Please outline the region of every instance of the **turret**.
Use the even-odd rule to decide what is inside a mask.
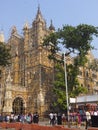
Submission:
[[[24,34],[24,50],[27,51],[28,51],[28,47],[29,35],[29,27],[28,22],[26,22],[23,28]]]
[[[42,27],[43,29],[46,28],[46,21],[44,20],[40,10],[40,7],[38,6],[37,14],[34,21],[33,22],[32,26],[35,28],[36,27]]]
[[[33,34],[32,35],[34,36],[32,36],[34,43],[40,44],[41,42],[42,44],[42,40],[45,34],[46,34],[46,29],[47,31],[46,26],[46,21],[43,19],[40,9],[39,5],[38,7],[37,14],[34,21],[33,20],[32,26],[32,30]]]
[[[45,20],[44,20],[40,10],[40,6],[38,6],[37,14],[35,19],[34,22],[37,21],[35,22],[40,22],[45,23]]]
[[[49,30],[53,32],[55,31],[55,27],[53,26],[52,19],[49,27]]]

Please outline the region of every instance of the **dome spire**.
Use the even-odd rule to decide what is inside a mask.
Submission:
[[[55,27],[53,25],[52,19],[50,25],[49,29],[52,31],[52,30],[55,31]]]

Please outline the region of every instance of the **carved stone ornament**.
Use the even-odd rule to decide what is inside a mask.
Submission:
[[[11,84],[13,80],[11,77],[11,74],[9,69],[9,73],[6,80],[6,83],[10,83]]]

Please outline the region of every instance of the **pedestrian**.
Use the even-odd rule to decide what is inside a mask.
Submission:
[[[64,113],[62,115],[62,124],[65,125],[66,121],[66,117]]]
[[[52,111],[49,115],[50,123],[50,125],[54,125],[55,123],[55,115]]]
[[[91,115],[89,111],[87,109],[85,113],[86,115],[86,129],[87,129],[89,125],[90,127],[91,121]]]
[[[38,124],[39,120],[39,116],[38,112],[37,112],[33,114],[33,122]]]
[[[62,125],[62,115],[63,114],[59,113],[57,115],[57,123],[58,125]]]
[[[57,125],[57,113],[54,113],[54,117],[55,119],[54,124]]]
[[[31,113],[29,113],[26,115],[26,119],[27,123],[31,124],[32,122],[32,117]]]
[[[80,128],[81,124],[81,116],[78,110],[77,114],[77,118],[78,128]]]
[[[4,115],[0,114],[0,122],[3,122],[3,116]]]
[[[94,116],[98,116],[98,113],[96,109],[95,109],[93,114]]]
[[[51,126],[52,124],[53,114],[54,113],[50,112],[49,117],[49,122]]]

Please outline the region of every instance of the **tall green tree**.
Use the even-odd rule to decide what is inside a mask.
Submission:
[[[65,78],[65,74],[64,67],[61,66],[61,64],[56,64],[55,68],[56,74],[55,76],[54,87],[53,89],[55,101],[53,102],[53,106],[56,106],[54,107],[61,111],[62,109],[62,111],[66,109],[67,108],[66,104],[67,105],[66,97],[66,93]],[[69,64],[71,65],[67,65],[67,79],[68,93],[69,97],[75,97],[79,95],[81,93],[87,94],[85,93],[87,93],[87,89],[86,87],[82,87],[79,83],[77,78],[78,70],[79,69],[76,69],[73,65]]]
[[[7,45],[1,42],[0,43],[0,66],[4,66],[3,67],[11,63],[9,62],[11,61],[9,61],[11,57],[10,52],[9,46],[8,48]]]
[[[68,89],[69,95],[74,97],[78,95],[82,92],[86,92],[86,89],[80,86],[79,82],[78,81],[77,76],[79,73],[79,67],[82,66],[84,67],[87,60],[86,55],[87,55],[89,50],[93,49],[95,48],[91,45],[92,39],[93,41],[93,36],[98,36],[98,28],[91,25],[83,24],[81,24],[77,26],[76,27],[68,25],[63,26],[63,28],[59,29],[54,33],[52,33],[44,39],[44,41],[43,45],[46,46],[51,46],[50,51],[51,51],[51,55],[50,53],[49,58],[54,60],[57,63],[62,63],[63,59],[64,61],[63,54],[61,60],[61,61],[57,59],[56,54],[57,52],[61,52],[61,53],[67,50],[66,54],[65,54],[66,56],[70,55],[75,54],[75,57],[72,59],[74,59],[73,64],[67,65],[67,71]],[[66,102],[65,87],[66,89],[66,87],[64,83],[64,68],[62,72],[59,66],[57,73],[56,72],[56,77],[54,85],[54,91],[56,95],[57,99],[57,104],[63,108],[65,109],[64,102]]]

